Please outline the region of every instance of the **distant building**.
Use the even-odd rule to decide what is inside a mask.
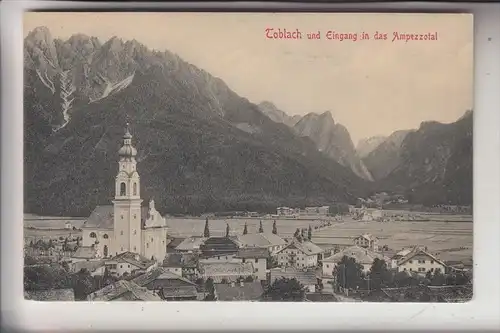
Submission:
[[[379,242],[378,238],[368,233],[365,233],[365,234],[355,237],[353,241],[354,245],[356,245],[360,247],[367,248],[373,251],[378,251],[379,249]]]
[[[167,253],[170,253],[177,252],[176,247],[183,242],[185,238],[172,237],[168,237],[167,242]]]
[[[215,284],[215,299],[219,301],[260,301],[264,293],[264,291],[261,282],[241,282],[237,283],[233,282],[228,284]]]
[[[299,215],[300,211],[300,209],[293,208],[287,207],[278,207],[277,210],[277,216],[280,217],[290,217],[294,216]]]
[[[320,216],[325,217],[329,215],[329,206],[322,206],[320,207],[305,207],[305,208],[302,215],[311,216]]]
[[[422,275],[426,274],[428,271],[433,272],[438,269],[443,273],[446,273],[446,264],[439,259],[433,255],[427,252],[422,248],[417,246],[414,249],[397,261],[397,268],[398,272],[407,271],[412,272],[416,272]]]
[[[301,268],[316,267],[318,264],[319,255],[323,254],[323,249],[313,243],[309,241],[300,242],[298,241],[294,241],[288,245],[281,250],[277,252],[278,264],[282,267],[286,267],[290,266],[292,267]]]
[[[186,253],[172,253],[167,256],[162,265],[162,267],[169,271],[188,279],[193,280],[197,277],[198,273],[198,256],[194,254]]]
[[[64,227],[66,228],[64,229],[72,229],[72,224],[68,221],[66,222]]]

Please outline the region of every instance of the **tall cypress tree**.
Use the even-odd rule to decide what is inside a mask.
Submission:
[[[226,237],[229,237],[230,229],[229,224],[227,224],[226,227]]]
[[[311,225],[309,225],[308,232],[308,240],[311,241],[312,237],[312,230]]]
[[[210,233],[209,229],[208,218],[206,218],[206,221],[204,231],[204,237],[206,237],[206,238],[210,237]]]
[[[260,221],[259,232],[259,233],[263,233],[264,232],[262,224],[262,221]]]
[[[247,225],[247,224],[246,222],[244,226],[243,235],[244,235],[248,234]]]
[[[274,220],[273,225],[272,232],[273,234],[277,234],[277,231],[276,220]]]

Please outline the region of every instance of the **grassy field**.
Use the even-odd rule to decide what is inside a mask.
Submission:
[[[308,220],[276,219],[278,234],[285,238],[291,237],[297,228],[308,228],[310,224],[313,229],[313,241],[325,247],[335,244],[351,244],[354,237],[364,233],[370,233],[380,239],[380,245],[387,245],[394,251],[414,245],[427,246],[430,252],[439,253],[441,260],[465,260],[472,259],[473,225],[471,216],[463,215],[451,215],[421,214],[431,221],[395,221],[391,222],[357,221],[347,218],[343,221],[331,221],[332,226],[325,226],[326,220]],[[273,219],[244,218],[228,219],[209,219],[209,227],[211,236],[224,236],[226,231],[226,224],[230,225],[230,235],[242,235],[245,223],[248,224],[248,233],[257,233],[259,228],[259,221],[261,221],[265,232],[272,232]],[[25,220],[25,226],[35,225],[38,229],[31,229],[25,228],[25,238],[50,238],[67,237],[70,233],[74,236],[81,236],[78,231],[61,229],[65,221],[47,219],[39,220],[35,222],[31,218]],[[169,235],[176,237],[202,236],[204,231],[205,219],[197,218],[170,218],[166,219],[169,227]],[[77,229],[84,220],[67,218]],[[55,228],[50,231],[46,228]]]

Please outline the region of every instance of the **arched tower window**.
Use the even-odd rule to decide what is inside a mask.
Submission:
[[[126,185],[123,181],[120,185],[120,196],[125,196],[126,194]]]
[[[137,195],[137,183],[134,182],[133,185],[133,194],[134,196]]]
[[[104,239],[108,239],[109,238],[107,234],[104,234],[103,237]]]
[[[92,232],[90,234],[91,239],[92,238],[96,238],[96,233]]]

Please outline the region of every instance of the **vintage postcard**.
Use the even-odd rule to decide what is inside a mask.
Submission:
[[[30,13],[24,13],[24,288],[26,300],[53,301],[221,301],[368,302],[464,302],[472,299],[473,185],[473,18],[470,14],[226,13]]]

